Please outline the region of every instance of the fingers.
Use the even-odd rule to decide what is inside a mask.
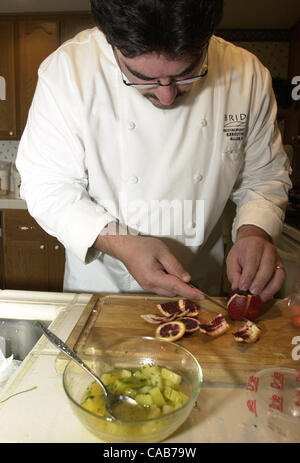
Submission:
[[[122,261],[133,276],[144,290],[164,296],[171,297],[179,296],[190,299],[204,299],[204,294],[199,290],[187,284],[190,281],[191,277],[185,269],[169,250],[167,246],[158,239],[150,237],[136,237],[127,241],[126,253],[122,251]]]
[[[239,263],[237,257],[234,253],[230,253],[228,256],[226,264],[227,268],[227,274],[228,278],[232,285],[232,289],[234,292],[234,290],[239,288],[240,277],[242,272],[242,268]]]
[[[173,254],[169,252],[166,248],[164,253],[163,251],[159,257],[159,260],[163,267],[166,271],[169,274],[173,275],[187,283],[191,280],[191,276],[189,274],[180,263],[173,255]]]
[[[274,251],[272,246],[268,246],[264,251],[259,264],[258,268],[250,285],[250,291],[254,294],[261,294],[263,290],[269,283],[272,278],[273,278],[274,270],[276,266],[276,262],[278,258],[276,253]]]
[[[269,300],[279,291],[283,284],[286,276],[286,273],[284,269],[275,269],[275,270],[271,279],[269,282],[263,289],[259,294],[263,302],[265,302]],[[279,263],[277,263],[277,265],[282,265]]]
[[[177,277],[173,275],[167,274],[162,271],[157,271],[156,275],[154,275],[155,280],[152,282],[157,281],[159,286],[154,287],[154,293],[158,294],[165,295],[169,297],[180,296],[189,299],[202,300],[205,298],[202,292],[196,288],[190,286],[181,280]],[[164,290],[164,294],[160,292]]]
[[[160,274],[159,277],[161,280],[161,286],[164,282],[163,288],[174,295],[174,296],[179,295],[186,298],[200,299],[204,299],[204,295],[201,291],[196,288],[192,287],[187,284],[192,278],[176,258],[166,248],[166,252],[161,253],[159,261],[165,271],[165,274]]]
[[[271,299],[281,287],[285,278],[285,271],[281,269],[276,269],[276,266],[280,265],[280,259],[275,246],[268,241],[262,239],[250,240],[250,238],[245,238],[234,245],[227,258],[227,271],[228,277],[232,284],[232,290],[239,289],[246,291],[249,290],[251,293],[260,295],[263,301]]]

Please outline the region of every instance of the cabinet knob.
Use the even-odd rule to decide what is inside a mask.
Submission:
[[[22,231],[35,230],[35,227],[33,226],[27,227],[29,226],[18,226],[17,228]]]
[[[59,245],[55,245],[54,247],[54,251],[55,249],[56,251],[60,249]]]
[[[45,247],[45,245],[40,245],[40,249],[43,250]]]
[[[9,136],[13,136],[14,134],[15,133],[11,131],[10,133],[9,131]]]

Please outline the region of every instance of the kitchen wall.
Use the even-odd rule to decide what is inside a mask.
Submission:
[[[244,48],[255,54],[270,71],[272,76],[275,77],[288,78],[289,54],[289,49],[290,45],[288,41],[236,41],[232,40],[236,45]],[[19,141],[0,141],[0,161],[7,160],[13,162],[16,156]]]
[[[16,157],[19,141],[0,141],[0,161],[3,161],[14,162]]]
[[[234,42],[236,45],[246,49],[258,57],[261,61],[269,70],[273,78],[274,77],[279,77],[284,79],[288,78],[289,56],[290,45],[289,42],[270,42],[272,41],[260,42],[251,41],[249,42],[240,41],[238,42]]]
[[[228,17],[232,18],[229,14],[226,21],[226,13],[228,10],[237,12],[238,4],[235,0],[225,1],[225,18],[221,25],[226,29],[220,28],[216,34],[246,49],[255,54],[270,71],[272,77],[288,78],[289,71],[290,39],[290,29],[284,29],[277,24],[277,29],[250,29],[232,28],[227,28],[235,24],[228,22]],[[17,154],[18,141],[0,141],[0,161],[7,160],[13,163]],[[89,0],[73,0],[72,8],[76,9],[82,7]],[[290,4],[288,10],[293,10],[294,6],[293,0],[289,0]],[[15,7],[21,7],[23,1],[15,1]],[[30,6],[34,7],[35,0],[31,0]],[[6,7],[10,6],[10,0],[8,0]],[[269,0],[264,0],[266,6]],[[291,23],[292,18],[288,19]]]
[[[14,163],[16,158],[19,142],[20,141],[0,141],[0,162],[3,161],[7,162]],[[10,191],[13,192],[13,183],[11,178],[10,181]]]

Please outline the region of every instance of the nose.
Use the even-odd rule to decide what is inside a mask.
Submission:
[[[174,101],[176,97],[177,93],[177,90],[176,85],[172,85],[164,87],[161,86],[157,87],[156,91],[156,95],[160,102],[164,105],[171,105]]]

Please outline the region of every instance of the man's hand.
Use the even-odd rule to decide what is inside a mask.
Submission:
[[[135,236],[128,233],[123,234],[118,225],[112,223],[108,225],[98,237],[93,246],[121,261],[122,261],[130,273],[145,291],[155,293],[162,296],[172,297],[177,296],[192,299],[204,299],[204,295],[198,289],[190,287],[187,283],[190,281],[191,277],[173,255],[165,244],[157,238],[142,236]]]
[[[232,285],[232,289],[250,290],[254,294],[259,294],[263,302],[272,298],[279,290],[283,284],[285,277],[285,272],[283,268],[278,269],[277,266],[282,266],[281,260],[276,248],[271,242],[269,235],[259,228],[251,225],[247,225],[240,228],[237,236],[237,240],[229,252],[227,259],[227,272],[228,278]]]

